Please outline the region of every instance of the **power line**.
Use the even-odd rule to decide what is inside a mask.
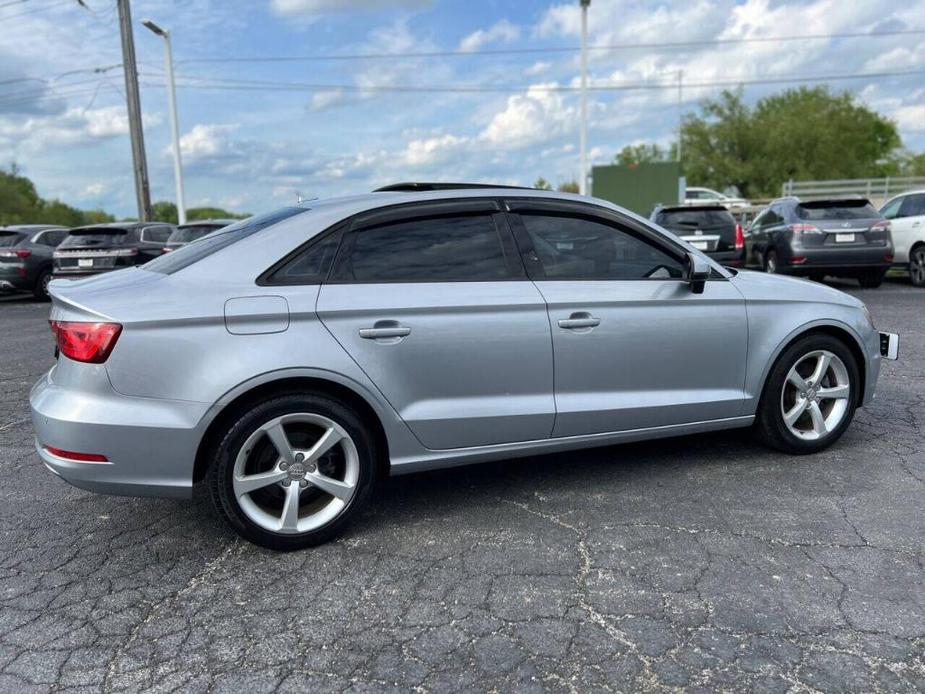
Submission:
[[[66,4],[71,4],[74,0],[60,0],[60,1],[31,10],[15,14],[0,17],[0,20],[4,21],[15,18],[47,11]]]
[[[506,86],[474,85],[445,86],[439,85],[375,85],[331,84],[230,79],[188,75],[180,75],[177,79],[193,81],[176,85],[188,89],[199,89],[241,91],[283,91],[287,90],[364,92],[385,93],[480,93],[555,92],[570,93],[580,91],[580,87],[565,85],[510,85]],[[690,89],[750,85],[837,81],[919,75],[925,74],[925,68],[916,70],[810,75],[783,75],[754,78],[692,82],[685,82],[684,87]],[[674,80],[670,82],[643,82],[619,84],[589,85],[588,91],[607,92],[645,90],[675,89],[678,83]],[[164,86],[159,83],[150,82],[145,86]],[[156,77],[144,73],[142,77]]]
[[[182,59],[176,64],[205,63],[248,63],[335,61],[453,57],[562,53],[577,52],[581,50],[578,46],[546,47],[483,49],[470,51],[458,50],[387,53],[325,54],[302,56],[209,57]],[[702,40],[696,41],[613,44],[588,46],[588,50],[595,51],[628,50],[670,50],[701,47],[757,43],[802,41],[920,35],[925,34],[925,29],[871,32],[852,32],[825,34],[814,34],[798,36],[756,37]]]

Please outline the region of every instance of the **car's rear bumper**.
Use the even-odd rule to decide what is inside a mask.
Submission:
[[[29,397],[37,452],[50,470],[75,486],[96,492],[135,496],[187,497],[191,495],[195,455],[201,434],[198,426],[208,408],[207,404],[122,396],[112,390],[83,390],[54,383],[54,368],[35,384]],[[66,451],[104,455],[108,462],[80,462],[56,455],[47,450],[48,446]]]
[[[844,271],[852,273],[880,270],[885,271],[890,268],[893,262],[892,247],[865,247],[848,249],[826,248],[792,248],[786,266],[780,269],[793,274],[805,274],[823,271],[835,272]]]
[[[36,279],[35,274],[23,263],[8,263],[0,262],[0,292],[14,292],[32,290]]]

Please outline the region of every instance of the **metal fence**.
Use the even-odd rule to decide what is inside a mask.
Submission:
[[[858,195],[873,199],[879,199],[884,200],[893,195],[915,188],[925,188],[925,177],[886,177],[884,178],[832,180],[804,181],[788,181],[783,184],[782,189],[783,196],[796,196],[807,199],[830,196],[853,195]]]

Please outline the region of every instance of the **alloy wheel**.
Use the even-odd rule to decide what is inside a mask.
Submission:
[[[316,413],[292,413],[271,419],[256,429],[241,446],[234,464],[232,483],[235,498],[243,513],[252,521],[265,530],[284,534],[301,534],[323,526],[341,514],[356,494],[360,468],[356,445],[345,429],[332,419]]]
[[[918,248],[913,253],[910,259],[910,266],[909,268],[911,281],[916,286],[925,286],[925,248]]]
[[[784,423],[792,434],[804,440],[818,440],[825,437],[838,428],[848,411],[851,386],[847,368],[838,356],[827,350],[815,350],[799,358],[789,371],[782,389],[780,405]]]

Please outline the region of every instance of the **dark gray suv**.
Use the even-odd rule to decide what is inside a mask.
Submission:
[[[4,227],[0,228],[0,292],[32,292],[36,298],[47,300],[47,285],[51,278],[54,249],[64,240],[68,233],[66,228],[58,226],[30,224]]]
[[[746,265],[762,267],[766,272],[806,276],[820,281],[827,275],[857,278],[862,287],[878,287],[893,261],[893,246],[889,223],[866,199],[860,198],[802,201],[794,196],[774,201],[754,219],[745,236]]]

